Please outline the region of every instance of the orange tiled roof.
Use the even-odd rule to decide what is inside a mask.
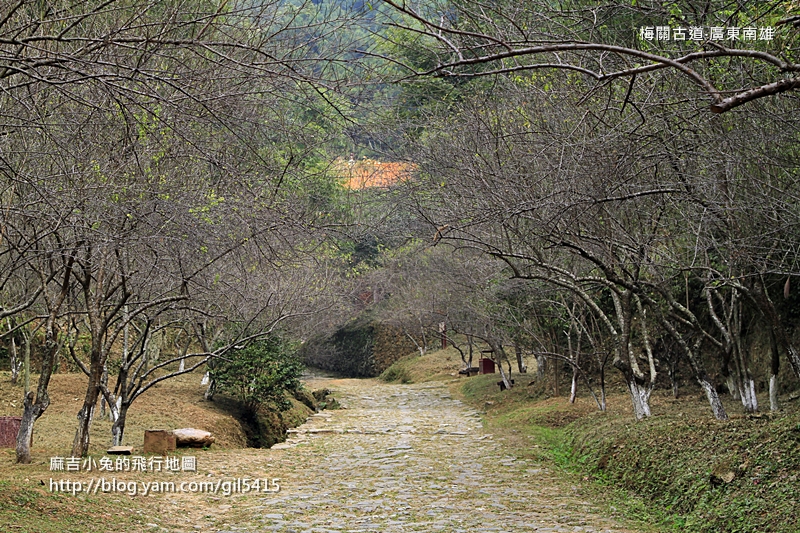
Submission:
[[[409,178],[415,167],[413,164],[397,162],[384,162],[370,159],[352,160],[347,160],[339,158],[334,164],[335,169],[344,181],[344,185],[349,189],[360,189],[372,187],[388,187]]]

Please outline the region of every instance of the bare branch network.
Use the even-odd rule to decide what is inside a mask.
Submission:
[[[769,50],[729,47],[709,39],[690,43],[701,50],[684,51],[686,41],[667,41],[661,47],[636,39],[636,28],[629,26],[611,33],[613,39],[624,44],[603,41],[604,24],[612,25],[614,17],[622,13],[634,19],[661,13],[665,23],[676,18],[658,2],[640,2],[633,6],[610,5],[600,6],[566,2],[570,7],[534,2],[515,7],[477,2],[455,3],[441,14],[434,14],[429,6],[414,7],[409,1],[383,0],[397,15],[390,25],[418,36],[434,61],[424,67],[381,55],[410,72],[408,77],[431,76],[469,78],[547,69],[558,69],[578,72],[592,79],[598,87],[617,79],[630,79],[633,84],[637,75],[666,70],[676,71],[700,89],[711,101],[709,109],[715,113],[723,113],[751,101],[800,89],[800,65],[797,61],[797,30],[793,22],[797,17],[788,16],[772,23],[783,32],[772,40],[764,41],[772,46]],[[758,11],[753,4],[748,8],[755,13],[774,13],[779,2],[761,2]],[[716,67],[722,66],[747,72],[740,76],[720,75]],[[706,11],[692,18],[708,21],[712,14],[707,6]],[[687,13],[676,22],[683,26],[693,25]],[[737,43],[729,38],[725,44]],[[722,61],[740,59],[738,63]],[[646,3],[651,8],[637,7]],[[747,14],[743,8],[737,15]],[[651,47],[652,52],[639,47]],[[533,30],[537,24],[543,29]]]

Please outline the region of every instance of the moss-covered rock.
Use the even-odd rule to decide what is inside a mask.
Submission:
[[[399,329],[374,319],[369,312],[365,312],[336,330],[332,335],[315,337],[307,341],[299,353],[306,365],[336,372],[349,377],[376,377],[394,362],[414,350],[414,347]]]

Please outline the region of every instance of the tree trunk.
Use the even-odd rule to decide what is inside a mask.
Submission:
[[[92,420],[94,417],[94,405],[88,405],[89,399],[89,393],[87,391],[83,406],[78,413],[78,428],[75,434],[75,438],[72,442],[72,457],[82,457],[88,453],[89,449],[89,430],[92,426]],[[94,400],[97,401],[97,394],[95,394]]]
[[[90,429],[93,419],[95,409],[98,401],[102,386],[102,374],[105,367],[106,358],[101,346],[99,346],[99,342],[100,335],[94,335],[89,376],[89,381],[86,391],[83,405],[77,415],[78,421],[78,427],[74,438],[72,450],[72,456],[79,457],[87,455],[90,441]]]
[[[119,402],[118,404],[119,408],[117,417],[112,426],[112,430],[113,446],[120,446],[123,444],[124,432],[126,422],[127,412],[131,404]]]
[[[728,417],[722,404],[716,389],[710,381],[704,366],[700,360],[695,356],[695,351],[699,350],[702,337],[699,337],[700,341],[696,342],[694,348],[690,346],[679,332],[675,328],[670,321],[663,316],[659,317],[662,324],[683,351],[687,358],[694,373],[695,377],[705,392],[715,418],[719,420],[727,420]]]
[[[502,381],[505,387],[505,388],[510,390],[512,388],[512,384],[509,378],[502,368],[502,362],[500,361],[499,360],[497,365],[500,373]]]
[[[705,393],[715,418],[719,420],[727,420],[728,417],[717,392],[704,370],[700,367],[698,362],[695,359],[692,363],[692,367],[697,367],[695,371],[698,381]]]
[[[774,412],[780,410],[779,400],[778,402],[779,389],[778,376],[775,374],[771,374],[769,382],[769,388],[770,410]]]
[[[519,344],[515,342],[514,344],[515,354],[518,366],[518,370],[520,374],[526,373],[527,369],[523,362],[522,349]]]
[[[16,447],[16,463],[29,464],[31,461],[31,445],[33,437],[33,429],[35,420],[44,412],[49,404],[49,398],[39,401],[34,402],[34,394],[31,390],[25,397],[23,407],[23,414],[19,431],[17,436]]]
[[[601,411],[605,412],[607,410],[607,406],[605,386],[605,367],[606,366],[602,365],[600,371],[600,387]]]
[[[617,317],[620,328],[620,333],[617,339],[617,346],[613,365],[622,372],[631,398],[634,414],[637,420],[652,416],[648,402],[655,384],[656,374],[654,360],[649,340],[649,335],[646,325],[646,315],[638,297],[627,290],[618,297],[614,299]],[[641,369],[634,350],[632,341],[634,302],[640,315],[640,326],[642,330],[642,337],[648,359],[648,367],[649,379]],[[622,354],[626,355],[623,360]]]
[[[36,394],[32,391],[27,392],[24,398],[22,419],[16,442],[16,463],[29,464],[31,461],[31,448],[33,437],[34,422],[43,414],[50,404],[50,400],[47,389],[52,372],[53,364],[45,359],[40,377],[38,389]]]
[[[796,376],[800,377],[800,354],[792,343],[788,341],[788,335],[784,335],[787,340],[786,346],[787,354]]]
[[[742,401],[745,411],[749,413],[754,413],[758,411],[758,404],[755,389],[754,380],[750,368],[747,348],[742,339],[742,304],[737,291],[732,291],[731,302],[731,317],[729,331],[732,332],[731,338],[734,350],[734,356],[737,361],[737,368],[740,375]]]
[[[698,380],[707,397],[708,401],[711,406],[714,417],[719,420],[727,420],[728,418],[715,387],[711,383],[705,376]]]
[[[741,400],[741,394],[738,387],[737,382],[732,373],[729,373],[725,378],[726,386],[733,400]]]
[[[673,398],[678,400],[679,394],[678,388],[677,371],[677,365],[678,359],[677,357],[673,357],[669,364],[668,371],[668,376],[670,380]]]
[[[745,412],[752,413],[758,412],[758,404],[755,391],[754,379],[750,378],[745,381],[742,397],[742,401]]]
[[[513,387],[509,377],[502,368],[503,358],[508,359],[503,348],[501,343],[490,337],[486,339],[495,356],[495,360],[503,382],[505,387],[510,390]]]
[[[23,374],[24,390],[26,395],[31,391],[30,383],[30,379],[31,373],[30,369],[31,347],[31,334],[23,334],[23,338],[25,342],[23,356],[24,357],[23,364]]]
[[[638,421],[651,416],[651,411],[649,405],[649,400],[652,390],[650,386],[639,384],[632,373],[630,376],[626,376],[626,384],[632,400],[634,415]]]
[[[731,356],[732,351],[723,349],[722,352],[722,369],[725,381],[725,383],[729,393],[734,400],[741,400],[740,387],[732,369],[733,362]]]
[[[212,401],[216,391],[216,381],[209,376],[209,380],[207,389],[204,394],[204,399],[208,401]]]
[[[546,368],[547,358],[543,355],[536,355],[537,367],[537,379],[543,379],[545,374]]]
[[[14,333],[10,333],[10,360],[11,382],[12,385],[16,385],[18,380],[20,369],[20,365],[18,359],[18,352]],[[13,326],[11,320],[8,319],[9,330],[13,332]]]
[[[577,393],[577,384],[578,380],[581,350],[581,341],[582,333],[580,328],[575,326],[575,318],[573,313],[570,313],[571,317],[570,334],[568,334],[568,348],[573,364],[573,371],[569,401],[572,405],[576,401]],[[571,337],[571,332],[573,328],[576,329],[577,336],[575,349],[573,349]]]
[[[424,356],[426,352],[426,350],[424,344],[424,338],[423,341],[423,345],[421,345],[417,342],[415,338],[407,332],[405,332],[405,334],[412,342],[418,350],[420,354],[420,356]]]
[[[569,401],[571,403],[575,403],[577,395],[577,390],[578,372],[577,368],[573,368],[573,373]]]
[[[48,393],[49,382],[61,347],[57,341],[57,335],[55,325],[56,311],[51,311],[45,330],[46,339],[45,343],[46,349],[46,354],[42,362],[42,366],[35,397],[33,391],[27,392],[24,399],[22,421],[16,444],[16,463],[29,464],[31,460],[31,448],[34,424],[37,419],[43,414],[50,404],[50,399]],[[31,344],[29,336],[25,346]]]
[[[776,338],[773,331],[770,331],[771,363],[769,385],[770,411],[778,411],[780,408],[778,399],[779,389],[778,375],[780,364],[780,356]]]
[[[101,391],[103,388],[107,388],[108,380],[108,369],[107,364],[104,366],[101,378]],[[104,395],[100,395],[100,414],[101,420],[106,414],[106,399]],[[111,416],[111,411],[109,408],[109,416]]]

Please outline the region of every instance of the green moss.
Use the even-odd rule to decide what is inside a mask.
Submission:
[[[405,361],[400,361],[395,363],[383,372],[379,377],[382,381],[389,382],[411,383],[412,379],[410,375]]]

